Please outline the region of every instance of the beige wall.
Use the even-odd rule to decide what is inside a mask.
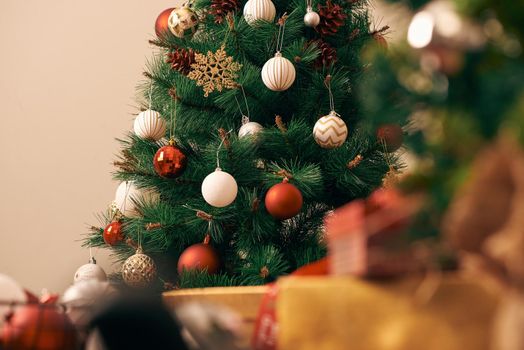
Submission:
[[[11,275],[24,286],[38,293],[45,287],[52,291],[61,292],[69,285],[75,270],[88,259],[88,252],[81,248],[81,235],[86,232],[86,223],[96,223],[93,213],[103,209],[113,198],[116,185],[111,178],[113,156],[118,149],[114,138],[123,135],[132,125],[134,106],[134,87],[141,78],[142,68],[151,51],[147,41],[154,35],[154,22],[158,13],[175,2],[164,0],[120,0],[116,1],[96,0],[0,0],[0,7],[0,132],[0,272]],[[111,270],[105,250],[96,254],[104,268]]]

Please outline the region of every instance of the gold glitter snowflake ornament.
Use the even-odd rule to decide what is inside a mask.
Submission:
[[[237,87],[235,80],[238,76],[237,72],[241,69],[242,65],[240,63],[233,61],[233,57],[227,55],[223,45],[214,53],[208,50],[207,55],[205,55],[198,53],[195,54],[195,62],[191,66],[192,69],[188,75],[189,79],[196,80],[196,85],[204,87],[203,88],[205,98],[212,92],[216,90],[220,92],[224,89],[232,89]]]

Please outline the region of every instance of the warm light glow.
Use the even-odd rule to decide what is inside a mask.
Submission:
[[[445,37],[450,38],[455,36],[461,32],[462,28],[462,22],[459,16],[455,12],[451,11],[442,11],[437,17],[437,21],[436,26],[440,34]]]
[[[431,41],[435,24],[435,21],[431,13],[423,11],[416,14],[413,18],[410,24],[408,31],[408,41],[411,46],[415,48],[423,48],[427,46]]]

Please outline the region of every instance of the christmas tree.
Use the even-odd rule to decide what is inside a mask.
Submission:
[[[407,32],[406,45],[400,45],[386,55],[377,51],[371,53],[376,79],[367,80],[361,93],[369,96],[364,102],[369,117],[376,123],[401,120],[410,136],[405,142],[412,155],[415,166],[401,186],[410,191],[421,191],[428,194],[425,209],[411,233],[414,238],[447,235],[454,248],[481,247],[481,241],[510,221],[514,207],[510,202],[518,202],[517,197],[513,198],[507,193],[517,193],[518,183],[507,174],[516,172],[521,153],[524,104],[524,57],[522,53],[523,28],[519,19],[524,9],[522,2],[505,3],[487,0],[455,1],[404,1],[413,15]],[[470,236],[458,244],[456,235]]]
[[[164,10],[156,20],[156,39],[150,41],[158,50],[148,63],[145,78],[138,88],[140,110],[134,125],[134,131],[121,140],[122,148],[116,164],[115,179],[122,181],[112,206],[85,240],[85,246],[111,248],[118,262],[123,262],[122,278],[130,285],[151,285],[174,284],[181,288],[215,286],[264,284],[324,256],[326,251],[322,236],[323,217],[333,209],[356,198],[363,198],[382,185],[385,175],[399,168],[392,153],[402,143],[402,130],[392,119],[375,133],[380,124],[367,122],[358,88],[371,68],[361,55],[361,50],[369,45],[385,50],[384,28],[373,29],[366,0],[292,0],[196,0],[183,6]]]

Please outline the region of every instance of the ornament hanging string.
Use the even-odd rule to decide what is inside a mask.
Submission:
[[[284,13],[280,19],[278,20],[279,28],[276,46],[277,52],[281,52],[283,46],[284,38],[285,27],[287,19],[287,13]]]
[[[240,89],[241,89],[245,104],[247,112],[247,115],[244,115],[244,114],[241,107],[236,95],[234,96],[239,110],[242,117],[242,124],[246,124],[250,119],[250,112],[246,94],[245,95],[245,91],[242,85],[239,84]]]
[[[227,137],[223,137],[217,149],[216,154],[217,166],[216,170],[221,170],[220,165],[219,153],[221,148],[223,145],[226,138]],[[233,130],[234,129],[230,129],[226,134],[226,136],[230,134]]]
[[[334,98],[332,93],[331,84],[332,75],[327,75],[324,81],[324,83],[326,87],[328,90],[330,107],[330,111],[336,113],[335,111],[334,102]]]
[[[306,0],[306,6],[308,10],[312,9],[312,0]]]
[[[149,98],[149,108],[147,109],[151,110],[152,108],[152,99],[153,83],[153,79],[150,80]]]
[[[171,99],[172,111],[171,115],[170,132],[170,140],[174,140],[175,123],[176,119],[177,109],[177,99],[175,98],[176,99]],[[174,88],[175,90],[175,95],[176,93],[176,88]]]

